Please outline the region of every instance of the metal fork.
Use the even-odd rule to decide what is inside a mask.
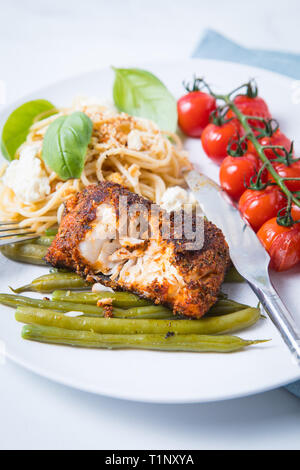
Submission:
[[[7,245],[13,243],[18,243],[29,240],[35,239],[39,237],[39,235],[28,227],[18,227],[19,222],[13,221],[0,221],[0,246]]]

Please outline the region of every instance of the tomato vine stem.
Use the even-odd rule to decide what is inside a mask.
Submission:
[[[291,214],[291,207],[293,202],[300,209],[300,200],[293,192],[289,190],[285,183],[289,179],[281,176],[277,173],[271,162],[264,153],[264,149],[285,150],[283,146],[262,146],[258,140],[248,122],[248,119],[264,120],[258,117],[244,115],[235,104],[231,96],[246,86],[249,90],[249,84],[244,84],[234,90],[228,94],[218,94],[214,93],[208,84],[202,79],[202,82],[205,86],[210,94],[217,100],[223,101],[234,114],[242,126],[245,132],[243,139],[248,139],[253,145],[259,158],[262,162],[265,169],[267,169],[277,185],[285,195],[287,199],[286,217],[286,221],[281,224],[284,225],[291,225],[299,221],[293,221]],[[298,178],[289,178],[294,180],[297,180]]]
[[[233,102],[228,95],[217,95],[219,99],[223,99],[229,107],[234,113],[238,119],[246,133],[248,140],[251,141],[261,161],[264,163],[265,167],[272,176],[274,180],[281,190],[286,196],[288,200],[290,200],[300,207],[300,200],[297,199],[287,187],[285,183],[285,178],[280,176],[276,171],[270,161],[266,156],[264,152],[264,148],[259,142],[255,136],[253,131],[249,125],[247,118],[237,107]]]

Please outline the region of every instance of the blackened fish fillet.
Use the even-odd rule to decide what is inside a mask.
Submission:
[[[149,217],[149,223],[156,236],[149,239],[143,236],[137,237],[132,236],[134,217],[129,217],[129,228],[127,237],[119,237],[120,221],[119,200],[120,196],[127,198],[127,211],[133,206],[142,205],[150,214],[151,202],[115,183],[103,182],[96,185],[91,185],[67,201],[58,233],[46,256],[46,261],[55,267],[68,268],[91,280],[98,281],[115,289],[129,291],[152,300],[156,303],[169,306],[175,314],[181,314],[192,317],[202,317],[216,301],[225,274],[230,262],[228,247],[221,230],[208,221],[204,220],[204,246],[199,250],[187,250],[188,240],[183,237],[177,238],[174,228],[174,214],[171,212],[171,226],[170,235],[166,240],[162,235],[162,219],[166,213],[162,211]]]

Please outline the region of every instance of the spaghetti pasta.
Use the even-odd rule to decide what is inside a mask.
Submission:
[[[34,145],[39,149],[35,156],[39,160],[43,173],[47,178],[47,184],[50,190],[37,200],[31,201],[26,201],[4,182],[7,169],[7,164],[0,169],[0,219],[7,220],[18,220],[21,227],[29,226],[40,234],[58,222],[62,212],[63,202],[86,186],[105,180],[119,183],[159,204],[165,191],[169,186],[184,185],[183,170],[190,168],[190,164],[186,153],[183,149],[179,137],[175,134],[163,132],[151,121],[130,116],[124,113],[119,113],[112,108],[99,105],[77,103],[70,108],[60,109],[58,113],[33,124],[31,128],[26,141],[17,151],[17,159],[27,147]],[[87,114],[93,122],[93,128],[92,137],[87,151],[84,168],[80,178],[63,181],[49,168],[45,164],[42,159],[42,144],[45,133],[49,125],[60,116],[69,114],[79,110]]]

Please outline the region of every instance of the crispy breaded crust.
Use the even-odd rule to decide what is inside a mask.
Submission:
[[[103,203],[108,203],[114,206],[118,216],[119,196],[127,196],[128,206],[135,204],[142,204],[150,211],[151,202],[115,183],[105,182],[90,186],[67,201],[59,231],[45,258],[47,262],[56,267],[68,268],[87,278],[100,279],[103,284],[121,290],[128,290],[153,300],[156,303],[162,303],[172,308],[174,313],[178,313],[193,317],[202,317],[216,301],[221,285],[230,262],[228,246],[221,231],[210,222],[204,221],[204,247],[200,250],[189,250],[185,248],[188,241],[184,238],[178,239],[174,238],[173,223],[170,238],[161,242],[162,253],[171,245],[173,254],[172,263],[185,281],[185,287],[172,299],[167,281],[163,283],[155,281],[148,286],[146,296],[144,291],[140,290],[138,284],[134,284],[128,289],[111,280],[106,276],[94,272],[85,259],[81,257],[78,247],[80,242],[84,240],[87,232],[92,228],[91,224],[95,221],[98,206]]]

